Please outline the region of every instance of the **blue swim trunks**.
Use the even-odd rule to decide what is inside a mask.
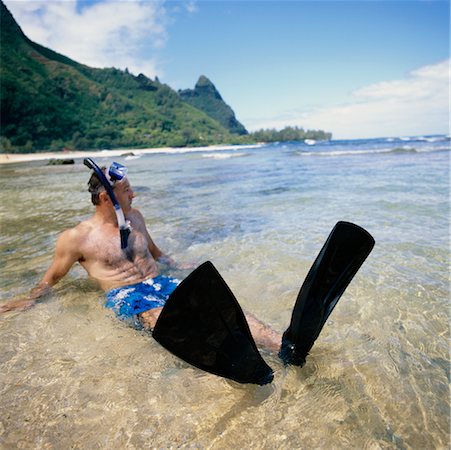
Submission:
[[[136,315],[153,308],[163,307],[171,293],[172,293],[180,282],[178,279],[160,275],[140,283],[112,289],[106,293],[106,301],[105,306],[112,309],[119,318],[126,321],[132,320],[136,322]]]

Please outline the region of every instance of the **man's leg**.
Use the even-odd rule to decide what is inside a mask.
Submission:
[[[269,326],[258,319],[255,316],[248,312],[244,312],[247,321],[252,335],[257,345],[265,348],[272,351],[278,352],[280,349],[282,335],[278,333]]]
[[[246,319],[248,323],[252,335],[257,345],[272,351],[278,352],[280,349],[281,340],[282,336],[267,325],[262,322],[253,315],[251,313],[245,312]],[[163,308],[154,308],[143,312],[138,316],[145,329],[152,331],[154,328],[157,320]]]

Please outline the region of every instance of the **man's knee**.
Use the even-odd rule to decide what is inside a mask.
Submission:
[[[143,312],[138,315],[140,322],[143,324],[144,328],[153,331],[154,328],[157,320],[163,308],[159,307],[161,308],[154,308]]]

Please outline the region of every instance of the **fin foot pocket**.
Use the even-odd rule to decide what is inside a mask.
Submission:
[[[294,343],[288,338],[286,336],[287,333],[284,333],[282,337],[281,349],[278,354],[279,357],[285,365],[294,365],[298,366],[303,367],[306,361],[306,356],[300,355],[296,352],[296,347]]]
[[[374,239],[366,230],[355,224],[341,221],[336,224],[312,266],[299,292],[293,311],[290,324],[283,336],[279,356],[285,364],[304,366],[306,358],[329,316],[343,293],[373,248],[375,243]]]

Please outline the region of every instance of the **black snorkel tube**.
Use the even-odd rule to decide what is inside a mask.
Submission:
[[[122,210],[115,196],[111,185],[102,171],[91,158],[85,158],[83,162],[85,166],[93,170],[106,190],[113,204],[117,218],[119,229],[120,231],[121,249],[126,249],[129,235],[131,231],[130,224],[126,221]]]

